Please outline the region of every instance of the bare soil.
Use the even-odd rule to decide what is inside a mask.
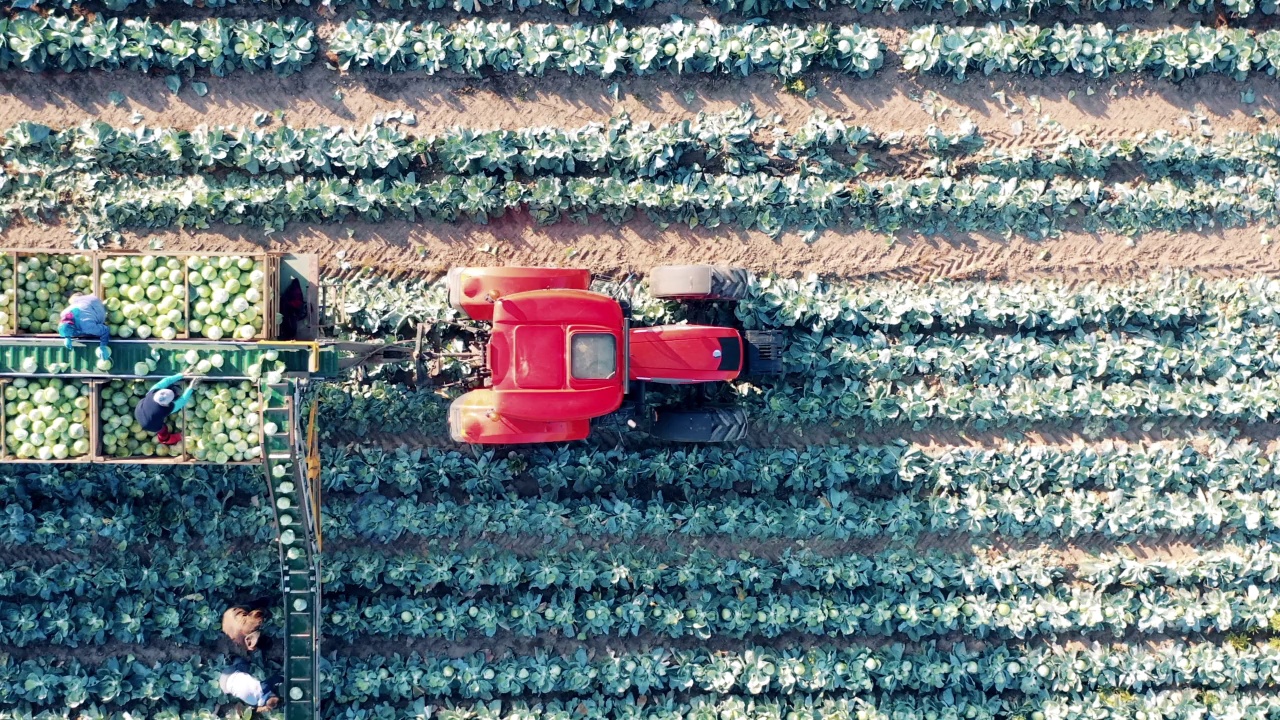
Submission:
[[[778,238],[734,228],[660,228],[642,217],[621,227],[603,223],[538,226],[521,215],[510,215],[485,225],[393,222],[295,226],[269,236],[255,229],[224,225],[203,231],[171,230],[127,236],[126,247],[139,250],[155,247],[171,250],[318,252],[326,272],[345,267],[369,267],[386,274],[440,275],[452,266],[517,265],[583,266],[603,275],[639,274],[656,265],[702,262],[737,265],[757,272],[796,275],[812,273],[850,279],[931,279],[1014,280],[1049,278],[1078,282],[1133,279],[1168,270],[1186,270],[1212,277],[1280,274],[1280,252],[1261,243],[1261,228],[1235,228],[1214,232],[1150,233],[1134,241],[1118,235],[1068,232],[1059,238],[1038,241],[973,233],[893,238],[867,231],[829,230],[810,243],[794,232]],[[19,225],[0,235],[0,242],[9,247],[68,247],[71,233],[55,225]]]

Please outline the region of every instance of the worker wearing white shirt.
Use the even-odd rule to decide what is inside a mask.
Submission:
[[[219,686],[222,691],[236,697],[258,711],[266,711],[275,708],[279,703],[279,699],[274,692],[282,678],[278,676],[268,678],[266,682],[259,681],[251,672],[250,664],[241,658],[237,658],[228,669],[222,672],[219,679]]]

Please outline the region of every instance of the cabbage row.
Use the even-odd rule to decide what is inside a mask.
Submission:
[[[407,494],[464,492],[474,499],[505,496],[521,479],[535,481],[540,497],[555,497],[558,492],[623,497],[644,493],[714,498],[726,491],[786,497],[837,490],[859,493],[909,495],[1007,490],[1054,494],[1073,490],[1130,491],[1138,488],[1189,493],[1199,488],[1251,492],[1280,489],[1280,451],[1268,451],[1254,443],[1214,441],[1204,451],[1186,440],[1165,445],[1056,447],[1012,445],[998,449],[954,448],[939,452],[904,443],[884,445],[814,445],[802,449],[705,446],[624,450],[619,448],[539,447],[505,453],[430,448],[385,450],[376,446],[355,445],[322,449],[324,490],[358,494],[391,491]]]
[[[681,4],[697,9],[706,8],[725,13],[736,13],[752,18],[798,11],[851,9],[863,13],[882,13],[895,14],[905,11],[947,12],[962,16],[969,14],[1028,16],[1040,12],[1065,12],[1085,14],[1123,10],[1149,11],[1166,7],[1207,15],[1220,12],[1231,17],[1247,17],[1258,14],[1274,15],[1280,8],[1273,0],[1169,0],[1162,4],[1149,0],[973,0],[771,0],[715,0],[699,2],[681,0]],[[379,8],[393,10],[450,10],[461,13],[484,13],[495,11],[521,12],[535,10],[564,12],[572,15],[605,16],[646,10],[656,6],[656,0],[321,0],[320,7]],[[148,8],[183,3],[203,8],[230,7],[240,4],[241,0],[105,0],[105,5],[114,10],[124,10],[141,1]],[[54,4],[67,8],[72,6],[71,0],[58,0]],[[312,0],[294,0],[298,5],[309,6]],[[242,0],[245,5],[254,5],[264,0]]]
[[[449,639],[492,637],[500,631],[531,639],[557,633],[569,637],[630,637],[649,634],[672,638],[776,638],[791,633],[837,637],[904,637],[914,640],[958,633],[979,638],[1027,638],[1076,632],[1121,637],[1134,633],[1268,632],[1280,625],[1280,595],[1272,585],[1250,585],[1244,589],[1180,588],[1107,589],[1061,584],[1051,588],[1010,588],[1003,592],[968,592],[954,588],[932,588],[756,592],[721,593],[707,589],[682,588],[664,592],[644,590],[583,594],[572,591],[515,593],[492,597],[447,592],[429,597],[374,596],[329,598],[323,618],[326,637],[347,642],[360,637]],[[221,629],[221,610],[200,596],[149,598],[127,595],[114,598],[57,598],[41,603],[0,601],[0,641],[16,648],[50,643],[75,647],[115,642],[144,644],[161,640],[197,644],[215,641]]]
[[[1265,277],[1211,280],[1182,273],[1171,273],[1123,283],[1071,285],[1051,280],[1016,283],[966,282],[936,282],[925,285],[908,282],[827,283],[813,275],[801,278],[755,277],[745,298],[734,306],[737,319],[750,329],[793,329],[796,336],[818,333],[840,338],[881,333],[911,335],[1010,332],[1054,334],[1084,331],[1178,333],[1186,327],[1280,325],[1280,281]],[[394,334],[402,316],[438,325],[461,318],[449,305],[443,282],[391,279],[372,274],[340,278],[345,288],[341,320],[346,326],[367,334]],[[679,305],[653,302],[640,287],[633,295],[648,325],[678,320]]]
[[[643,214],[656,223],[700,227],[738,227],[776,235],[788,230],[813,233],[835,225],[888,233],[911,231],[926,233],[996,231],[1041,238],[1059,235],[1067,226],[1135,235],[1156,230],[1178,231],[1279,222],[1277,175],[1227,177],[1189,181],[1119,182],[1068,179],[1024,180],[988,176],[903,179],[834,180],[803,174],[709,174],[690,170],[668,178],[550,177],[528,182],[477,176],[419,180],[413,173],[398,179],[219,177],[201,175],[146,179],[89,173],[66,176],[49,185],[12,185],[0,208],[3,219],[53,217],[66,213],[80,246],[93,246],[129,228],[207,227],[217,222],[280,231],[295,223],[377,222],[394,219],[453,223],[465,219],[482,224],[511,212],[528,211],[539,224],[596,219],[619,225]],[[57,202],[65,193],[75,201],[64,206]]]
[[[333,688],[330,698],[339,703],[410,700],[422,693],[432,697],[478,697],[563,693],[584,694],[597,685],[609,694],[679,690],[749,695],[850,690],[859,692],[932,691],[948,688],[1000,693],[1010,689],[1031,696],[1121,687],[1140,692],[1177,684],[1206,688],[1266,686],[1277,682],[1278,650],[1270,645],[1231,646],[1208,643],[1175,643],[1154,649],[1093,647],[1073,650],[1061,646],[999,647],[979,652],[927,643],[916,651],[896,644],[884,650],[815,648],[784,652],[757,647],[725,654],[661,649],[600,659],[539,654],[487,660],[481,655],[450,659],[417,655],[338,659],[325,669]],[[0,660],[0,700],[44,706],[61,691],[75,704],[106,702],[121,704],[150,698],[141,689],[168,678],[163,694],[167,700],[199,701],[217,699],[199,679],[211,669],[198,658],[151,667],[127,658],[94,666],[74,661],[60,667],[46,660]]]
[[[201,21],[174,21],[167,25],[146,20],[97,17],[91,19],[54,14],[44,15],[22,12],[0,20],[0,70],[23,69],[32,72],[124,69],[138,72],[163,71],[190,76],[197,68],[222,77],[238,69],[252,72],[270,69],[281,76],[290,74],[311,63],[315,55],[315,27],[300,18],[282,19],[278,21],[212,18]]]
[[[877,34],[857,26],[722,25],[710,17],[697,22],[677,18],[660,26],[628,28],[616,22],[605,25],[522,23],[467,21],[449,27],[432,21],[418,26],[410,22],[350,20],[328,41],[340,69],[369,68],[385,71],[417,71],[432,74],[447,70],[477,75],[484,71],[539,77],[549,70],[604,78],[660,72],[749,74],[770,73],[786,79],[820,66],[867,78],[884,64],[884,49]]]
[[[667,25],[628,31],[618,23],[605,26],[487,23],[474,20],[448,28],[432,22],[418,27],[409,23],[351,20],[330,40],[340,68],[369,67],[390,71],[421,71],[433,74],[445,69],[475,74],[482,70],[538,76],[549,70],[606,77],[628,74],[641,75],[664,69],[680,73],[724,72],[743,75],[759,71],[789,78],[817,65],[868,77],[884,64],[884,49],[877,35],[858,26],[797,28],[785,25],[725,27],[708,18],[696,24],[678,19]],[[1177,80],[1208,73],[1225,74],[1241,81],[1253,73],[1273,75],[1280,55],[1280,32],[1198,27],[1186,30],[1112,30],[1100,24],[1041,27],[1032,25],[926,26],[913,29],[900,50],[904,70],[944,72],[962,80],[970,68],[986,73],[1007,72],[1041,75],[1068,72],[1100,77],[1119,72],[1140,72]]]
[[[944,649],[936,643],[924,643],[923,651],[894,644],[883,650],[817,648],[778,651],[756,647],[725,653],[657,649],[647,653],[627,653],[605,658],[563,657],[542,653],[489,660],[477,655],[456,659],[418,656],[339,660],[328,672],[340,680],[334,696],[338,702],[411,699],[415,690],[437,697],[479,697],[563,693],[582,694],[594,690],[610,694],[686,691],[752,695],[837,691],[862,693],[912,691],[996,692],[1015,691],[1030,696],[1111,688],[1141,692],[1177,684],[1205,688],[1268,687],[1280,680],[1280,648],[1270,645],[1221,646],[1209,643],[1176,643],[1156,648],[1117,648],[1097,646],[1077,650],[1056,646],[998,646],[973,652],[958,644]],[[405,676],[418,678],[413,691],[405,687]]]
[[[1083,422],[1087,431],[1143,426],[1151,430],[1161,421],[1257,424],[1280,418],[1280,377],[1256,377],[1240,382],[1189,379],[1100,382],[1068,375],[1036,379],[1013,377],[1001,384],[983,384],[970,380],[955,381],[932,378],[864,381],[846,377],[785,378],[756,385],[741,381],[724,392],[722,400],[748,408],[754,421],[781,430],[819,423],[847,429],[849,437],[868,427],[972,426],[980,429],[1025,427],[1033,424],[1070,425]],[[379,433],[443,434],[449,398],[427,390],[409,391],[383,381],[369,385],[331,388],[320,392],[326,402],[322,416],[329,422],[342,424],[340,433],[331,429],[326,434],[347,437]]]
[[[1207,717],[1264,717],[1280,708],[1280,700],[1271,692],[1206,693],[1199,690],[1172,690],[1139,694],[1108,691],[1007,702],[978,694],[946,693],[938,696],[915,693],[859,696],[852,698],[797,694],[781,699],[766,699],[678,694],[609,696],[604,695],[535,702],[447,702],[433,707],[440,720],[610,720],[623,716],[635,720],[696,720],[703,717],[724,720],[865,720],[884,717],[899,720],[1008,720],[1025,717],[1073,718],[1078,717],[1159,718],[1163,720],[1195,720]],[[329,720],[368,720],[412,712],[412,717],[426,717],[426,700],[420,699],[411,704],[372,703],[368,705],[356,704],[327,712]]]
[[[449,594],[438,598],[390,598],[334,600],[324,621],[329,637],[367,636],[455,639],[491,637],[501,629],[520,637],[537,637],[554,631],[570,637],[630,637],[648,633],[669,638],[742,638],[756,636],[774,638],[794,633],[839,637],[907,637],[913,640],[957,633],[972,637],[1023,638],[1069,633],[1099,633],[1121,637],[1131,633],[1263,632],[1273,630],[1272,617],[1280,617],[1280,598],[1272,586],[1252,586],[1247,591],[1167,588],[1110,592],[1074,587],[1009,595],[983,595],[958,592],[873,590],[865,593],[809,592],[723,595],[708,591],[622,594],[594,597],[563,593],[484,599]]]
[[[447,435],[447,413],[450,400],[430,389],[411,389],[382,380],[364,383],[324,383],[315,391],[319,403],[320,434],[326,438],[336,435],[347,436],[363,436],[373,433],[422,433],[435,436]]]
[[[749,140],[769,128],[743,111],[655,129],[622,119],[569,131],[541,130],[478,133],[460,129],[439,136],[413,137],[389,126],[261,131],[233,128],[121,131],[100,124],[60,132],[27,123],[6,131],[3,154],[14,174],[2,197],[5,216],[35,218],[66,214],[76,227],[80,243],[93,245],[127,227],[205,227],[212,223],[246,224],[278,231],[295,222],[377,221],[388,218],[485,221],[525,209],[542,223],[598,217],[619,224],[642,212],[657,222],[703,226],[738,225],[771,233],[848,225],[886,232],[1003,231],[1038,237],[1056,234],[1067,225],[1132,233],[1276,221],[1277,140],[1271,135],[1235,134],[1221,141],[1199,141],[1160,134],[1104,144],[1071,137],[1050,148],[1012,153],[991,149],[973,127],[951,135],[934,132],[912,142],[933,152],[935,177],[872,177],[867,152],[893,145],[866,129],[815,118],[768,149]],[[1104,175],[1118,163],[1138,162],[1149,174],[1144,181],[1105,180]],[[710,170],[684,159],[697,154],[711,156]]]
[[[711,18],[696,22],[675,18],[666,24],[627,29],[617,22],[601,25],[466,21],[453,25],[352,19],[338,29],[323,48],[338,69],[367,68],[390,72],[414,71],[432,74],[447,71],[478,75],[484,72],[539,76],[549,71],[606,78],[659,72],[748,74],[767,73],[786,79],[819,67],[866,78],[884,66],[886,51],[877,33],[854,25],[723,25]],[[899,51],[905,71],[941,72],[962,80],[970,71],[1049,75],[1067,72],[1101,78],[1113,73],[1140,72],[1178,81],[1201,74],[1225,74],[1242,81],[1252,74],[1274,75],[1280,53],[1280,31],[1200,27],[1158,30],[1111,29],[1101,24],[1045,27],[1005,23],[982,26],[931,25],[914,28]],[[237,69],[291,74],[314,62],[318,50],[314,27],[303,19],[174,21],[167,26],[141,19],[100,19],[21,13],[0,23],[0,69],[79,71],[88,68],[168,71],[188,75],[200,68],[221,77]]]
[[[530,556],[482,542],[459,551],[430,545],[429,552],[394,554],[368,549],[338,550],[325,564],[325,585],[339,592],[360,588],[392,594],[420,595],[446,589],[464,592],[535,590],[569,590],[597,593],[626,589],[673,591],[688,587],[710,589],[726,594],[794,589],[848,591],[881,587],[903,592],[918,589],[1000,592],[1013,588],[1041,588],[1069,580],[1099,587],[1153,588],[1162,585],[1181,587],[1204,586],[1244,589],[1253,584],[1272,584],[1278,579],[1274,564],[1280,552],[1271,544],[1226,547],[1189,558],[1140,560],[1119,552],[1093,554],[1072,569],[1040,549],[995,556],[925,551],[889,550],[872,555],[849,553],[825,555],[803,548],[785,550],[774,559],[744,551],[729,558],[698,548],[685,552],[655,550],[644,547],[615,547],[603,551],[554,547]],[[15,571],[13,583],[21,582],[22,573]]]
[[[1203,538],[1226,537],[1261,539],[1280,526],[1280,492],[1251,493],[1211,490],[1188,493],[1161,493],[1137,487],[1128,494],[1075,491],[1051,495],[976,491],[924,499],[865,500],[834,491],[812,503],[746,498],[723,502],[600,501],[585,503],[520,500],[493,501],[479,507],[447,501],[424,502],[368,496],[356,502],[336,498],[327,506],[324,519],[327,537],[337,539],[394,540],[400,538],[477,537],[487,533],[516,536],[534,535],[569,542],[580,536],[621,540],[669,536],[688,538],[731,536],[756,540],[817,538],[833,540],[881,538],[914,539],[926,531],[1050,539],[1102,537],[1128,541],[1140,536],[1172,533]]]
[[[1099,79],[1115,73],[1139,72],[1176,80],[1207,74],[1223,74],[1242,81],[1252,75],[1275,76],[1280,55],[1280,34],[1272,31],[1255,32],[1246,29],[1195,27],[1190,29],[1136,30],[1113,30],[1101,24],[1045,27],[1003,23],[980,26],[931,25],[913,29],[900,50],[904,69],[908,71],[935,72],[963,80],[969,72],[1030,74],[1037,76],[1070,73]]]
[[[435,712],[448,720],[610,720],[621,716],[641,720],[680,720],[712,717],[730,720],[862,720],[889,716],[903,720],[1009,720],[1022,717],[1078,717],[1087,712],[1089,716],[1158,718],[1180,720],[1209,717],[1264,717],[1279,706],[1273,694],[1261,692],[1214,693],[1195,688],[1131,693],[1108,690],[1047,696],[1002,698],[975,693],[871,693],[850,698],[798,693],[782,698],[729,695],[690,695],[686,693],[606,695],[596,694],[530,703],[522,700],[482,701],[446,700],[427,705],[427,699],[326,705],[323,716],[327,720],[368,720],[392,717],[426,718]],[[30,703],[15,704],[10,715],[17,720],[72,720],[76,719],[117,720],[182,717],[198,720],[215,720],[221,715],[211,702],[203,708],[149,699],[140,702],[90,703],[73,710],[61,705],[42,710]],[[185,682],[200,666],[178,666],[171,675],[164,675],[167,665],[154,672],[135,661],[130,667],[118,662],[105,673],[108,684],[105,693],[113,697],[165,695],[168,689],[177,697],[197,697],[200,693]],[[413,669],[398,659],[391,664],[410,671],[385,684],[387,695],[406,696]],[[70,685],[84,694],[85,680],[70,677]],[[59,675],[41,672],[39,680],[56,683]],[[45,682],[33,682],[32,694],[38,695]],[[392,676],[390,670],[382,667],[380,675]]]
[[[619,542],[656,537],[791,540],[795,539],[913,541],[925,533],[964,533],[985,538],[993,535],[1044,540],[1103,538],[1125,541],[1168,533],[1201,539],[1260,540],[1280,529],[1280,493],[1274,490],[1251,493],[1213,489],[1178,494],[1139,486],[1126,493],[1085,490],[1046,495],[1009,491],[975,491],[925,498],[863,499],[835,490],[814,499],[735,498],[718,503],[702,502],[619,500],[565,501],[506,499],[477,504],[448,501],[428,502],[368,495],[356,500],[333,496],[323,509],[326,540],[384,543],[402,539],[477,538],[489,533],[512,541],[537,535],[546,542],[570,543],[587,538]],[[13,502],[0,519],[0,545],[27,545],[50,550],[77,549],[108,541],[121,549],[149,541],[162,532],[178,543],[203,538],[208,542],[268,542],[276,533],[266,509],[231,505],[211,513],[210,503],[169,500],[148,505],[129,501],[67,502],[52,508],[29,508]]]
[[[995,385],[932,379],[862,381],[846,377],[757,386],[739,384],[739,403],[752,410],[754,419],[776,425],[799,426],[811,423],[837,423],[855,420],[858,427],[908,424],[920,428],[929,423],[970,425],[979,429],[1028,425],[1032,423],[1067,424],[1084,421],[1092,430],[1136,420],[1204,420],[1247,424],[1268,422],[1280,418],[1280,377],[1252,378],[1238,382],[1193,380],[1137,380],[1108,383],[1068,376],[1037,379],[1011,377],[1007,383]]]
[[[880,588],[903,592],[926,590],[1008,593],[1072,582],[1101,588],[1209,587],[1240,590],[1277,581],[1280,550],[1268,543],[1229,547],[1179,559],[1136,559],[1120,551],[1090,555],[1072,566],[1042,549],[1000,555],[893,549],[870,555],[851,553],[824,555],[805,548],[788,548],[773,558],[744,551],[728,558],[701,548],[679,551],[627,545],[601,550],[554,546],[526,554],[481,541],[459,550],[434,542],[424,548],[397,553],[378,547],[327,550],[322,572],[324,587],[331,598],[367,590],[385,596],[421,596],[447,591],[509,596],[541,591],[601,593],[632,591],[678,592],[689,587],[730,595],[798,590],[845,593]],[[143,562],[130,553],[103,554],[50,563],[13,563],[0,574],[0,595],[32,599],[67,595],[82,599],[110,599],[123,588],[155,603],[199,592],[208,601],[234,601],[233,595],[267,595],[277,583],[275,562],[265,547],[248,553],[213,547],[195,551],[173,545]]]
[[[732,111],[700,115],[693,119],[655,127],[620,113],[605,123],[591,123],[575,128],[532,127],[510,130],[455,128],[434,134],[414,134],[397,123],[410,117],[392,111],[384,121],[363,126],[270,127],[200,126],[190,130],[144,126],[116,128],[100,121],[59,129],[24,121],[5,130],[0,144],[0,162],[22,174],[48,175],[75,169],[165,175],[233,170],[250,174],[400,176],[408,172],[459,174],[496,173],[507,177],[599,173],[652,177],[670,174],[695,162],[735,175],[770,165],[794,164],[822,170],[822,174],[858,174],[861,154],[903,146],[953,163],[946,171],[953,175],[974,172],[1004,177],[1045,178],[1060,176],[1100,177],[1121,164],[1135,163],[1150,177],[1261,173],[1280,166],[1280,134],[1229,132],[1218,138],[1176,136],[1160,130],[1114,141],[1073,135],[1047,143],[1011,150],[1001,149],[970,123],[954,133],[932,128],[920,136],[885,133],[816,114],[794,130],[757,117],[745,106]]]
[[[923,589],[999,592],[1014,588],[1043,588],[1068,580],[1104,588],[1136,588],[1204,586],[1241,589],[1254,584],[1274,584],[1280,574],[1275,565],[1280,553],[1271,543],[1227,547],[1180,559],[1136,559],[1121,551],[1093,554],[1071,569],[1041,550],[992,555],[930,551],[887,550],[871,555],[848,553],[825,555],[806,549],[787,549],[773,559],[743,551],[729,558],[698,548],[688,551],[663,551],[627,545],[602,551],[555,547],[530,556],[486,543],[476,543],[461,551],[431,545],[427,553],[390,554],[380,549],[338,550],[325,561],[325,585],[338,592],[360,588],[391,594],[420,595],[446,589],[464,592],[528,589],[570,590],[597,593],[629,588],[672,591],[687,587],[711,589],[723,593],[778,591],[789,588],[823,591],[848,591],[882,587],[902,592]],[[15,585],[23,573],[15,571]]]
[[[970,380],[992,386],[1005,386],[1014,378],[1044,378],[1072,376],[1110,382],[1141,380],[1191,380],[1243,382],[1253,378],[1271,377],[1280,372],[1280,327],[1225,328],[1212,327],[1188,329],[1179,336],[1149,332],[1108,333],[1079,331],[1064,337],[1046,337],[1024,334],[989,337],[972,334],[890,335],[881,333],[845,338],[803,333],[788,334],[784,357],[784,372],[805,377],[855,377],[878,380],[895,380],[928,375],[955,381]]]

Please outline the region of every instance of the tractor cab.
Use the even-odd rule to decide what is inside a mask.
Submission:
[[[455,441],[482,444],[557,442],[585,439],[590,433],[590,420],[617,412],[629,392],[648,383],[685,384],[734,380],[743,372],[749,349],[737,328],[684,324],[630,329],[621,304],[611,297],[589,291],[590,275],[584,270],[544,268],[461,268],[451,271],[447,280],[452,305],[477,320],[492,321],[484,354],[484,385],[455,399],[449,411],[450,432]],[[745,430],[745,420],[730,412],[735,434]],[[689,281],[680,284],[681,300],[690,298]],[[701,297],[721,299],[704,290]],[[715,423],[729,416],[719,411]],[[687,412],[679,422],[687,425]]]
[[[621,406],[626,391],[625,374],[625,323],[619,303],[606,296],[575,288],[520,292],[496,300],[492,310],[493,323],[485,353],[488,387],[472,390],[456,400],[450,408],[450,432],[458,442],[508,443],[553,442],[583,439],[589,434],[589,419],[613,413]]]

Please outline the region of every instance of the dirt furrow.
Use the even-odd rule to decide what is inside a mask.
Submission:
[[[747,103],[764,116],[778,115],[788,126],[802,123],[817,109],[886,131],[920,132],[932,124],[947,125],[964,115],[988,130],[1034,131],[1044,121],[1079,130],[1136,132],[1142,130],[1199,131],[1202,117],[1212,131],[1259,129],[1261,119],[1275,121],[1280,103],[1280,86],[1264,78],[1242,83],[1220,77],[1207,77],[1179,83],[1149,78],[1082,79],[1074,76],[1037,79],[1004,75],[956,83],[941,77],[908,75],[888,66],[871,80],[817,72],[804,79],[816,91],[812,98],[787,90],[772,76],[649,76],[613,81],[554,74],[541,78],[387,75],[370,72],[341,74],[318,65],[290,78],[239,73],[227,78],[204,78],[210,94],[199,98],[187,86],[176,96],[167,89],[162,75],[88,72],[37,75],[16,71],[0,74],[0,126],[27,120],[62,126],[93,118],[124,126],[136,119],[152,125],[251,124],[257,113],[283,111],[285,122],[296,125],[361,124],[392,109],[416,112],[419,128],[426,131],[454,126],[515,128],[532,125],[577,126],[625,110],[637,119],[658,123],[682,120],[700,111],[722,111]],[[113,91],[127,98],[117,106],[110,101]],[[1251,89],[1256,99],[1244,104],[1241,94]]]
[[[207,250],[246,252],[265,250],[319,253],[326,270],[367,267],[382,273],[439,274],[454,266],[523,265],[581,266],[603,275],[643,273],[655,265],[704,262],[737,265],[756,272],[791,276],[814,273],[833,278],[919,280],[941,279],[1016,280],[1047,278],[1070,281],[1124,281],[1168,270],[1185,270],[1212,277],[1280,274],[1280,252],[1261,241],[1264,228],[1233,228],[1205,232],[1149,233],[1134,241],[1116,234],[1069,232],[1058,238],[1039,241],[976,233],[892,238],[881,233],[847,229],[826,230],[811,243],[795,232],[776,238],[734,227],[709,228],[661,227],[641,218],[620,227],[601,222],[539,226],[525,215],[512,214],[483,225],[465,221],[456,224],[392,222],[376,223],[350,222],[339,225],[290,226],[284,232],[268,235],[256,228],[221,226],[205,231],[168,230],[128,236],[127,245],[130,249]],[[6,247],[49,248],[71,247],[71,231],[55,224],[17,225],[0,234],[0,243]]]

